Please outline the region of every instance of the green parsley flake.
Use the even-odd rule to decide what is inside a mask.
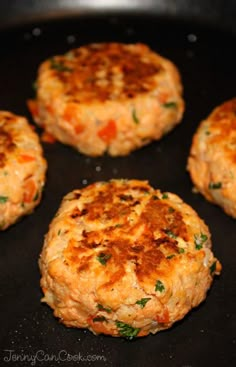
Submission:
[[[163,199],[168,199],[168,194],[167,193],[163,193],[162,198]]]
[[[37,191],[33,199],[33,201],[37,201],[39,197],[39,191]]]
[[[94,318],[93,317],[93,322],[105,322],[103,321],[107,322],[107,319],[103,316],[98,316]]]
[[[165,230],[165,233],[170,237],[174,239],[178,238],[177,237],[171,230]]]
[[[202,233],[198,234],[195,234],[194,236],[194,240],[195,248],[198,250],[202,249],[203,245],[207,240],[208,239],[207,235],[206,235]]]
[[[214,262],[213,263],[210,267],[210,269],[209,267],[210,271],[210,272],[212,276],[216,269],[216,261]]]
[[[171,259],[176,256],[173,254],[171,255],[169,255],[165,258],[167,259]]]
[[[107,313],[111,313],[112,311],[112,309],[108,307],[105,307],[101,304],[97,304],[97,309],[101,311],[106,311]]]
[[[163,283],[159,280],[158,279],[155,285],[155,291],[158,291],[162,293],[165,289],[165,287]]]
[[[162,105],[166,108],[177,108],[177,103],[173,101],[170,101],[165,103]]]
[[[66,71],[70,72],[73,70],[60,62],[58,62],[53,58],[50,60],[51,64],[51,69],[53,69],[60,72],[64,72]]]
[[[208,186],[209,189],[218,189],[222,188],[222,183],[220,182],[210,182]]]
[[[0,204],[3,204],[7,202],[8,201],[8,197],[6,196],[1,196],[0,194]]]
[[[97,256],[97,260],[103,265],[106,265],[107,261],[111,258],[111,254],[99,253],[101,254]]]
[[[140,300],[136,301],[136,304],[140,306],[140,308],[144,309],[142,308],[144,308],[146,304],[151,298],[141,298]]]
[[[132,115],[133,121],[136,123],[134,124],[139,124],[140,121],[138,117],[137,116],[135,108],[134,107],[132,111]]]
[[[115,321],[116,325],[121,336],[122,336],[128,339],[129,340],[131,340],[137,336],[140,330],[140,328],[135,328],[130,325],[120,321]]]
[[[152,198],[154,200],[159,200],[159,197],[157,195],[153,195]]]
[[[180,253],[185,253],[185,249],[180,247],[178,250],[179,253],[182,254]]]

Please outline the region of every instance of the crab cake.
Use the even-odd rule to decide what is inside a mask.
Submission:
[[[220,273],[221,265],[212,253],[209,229],[193,209],[172,193],[163,193],[152,188],[146,181],[130,180],[112,180],[107,182],[98,182],[79,190],[75,190],[64,197],[61,205],[49,228],[39,262],[42,276],[41,285],[44,295],[43,301],[50,305],[55,315],[67,326],[90,329],[95,334],[102,333],[130,338],[142,336],[171,327],[174,322],[183,318],[190,309],[197,306],[204,300],[215,275]]]
[[[206,199],[213,203],[217,204],[229,215],[236,218],[236,97],[214,109],[210,115],[204,120],[200,124],[194,136],[188,161],[188,169],[192,180],[198,191],[203,194]]]
[[[138,44],[103,43],[101,44],[92,44],[72,50],[63,55],[54,57],[42,63],[38,71],[36,100],[31,100],[28,105],[36,123],[61,142],[72,146],[84,154],[91,156],[99,156],[107,153],[113,156],[126,155],[132,151],[154,140],[159,139],[176,125],[182,118],[184,107],[182,96],[182,86],[179,73],[175,65],[170,61],[150,50],[146,45]]]
[[[43,187],[45,182],[46,162],[42,155],[42,151],[37,134],[32,129],[25,118],[6,111],[0,111],[0,230],[4,230],[9,226],[14,223],[21,217],[32,212],[35,207],[40,201]]]

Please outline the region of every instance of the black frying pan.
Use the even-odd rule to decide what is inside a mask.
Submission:
[[[3,1],[0,6],[2,23],[0,34],[0,108],[25,115],[32,121],[26,106],[26,100],[32,96],[32,86],[39,63],[47,57],[90,42],[116,41],[125,42],[143,42],[148,44],[156,51],[173,60],[180,69],[185,89],[186,111],[182,123],[163,139],[122,158],[88,158],[61,144],[44,145],[45,155],[49,165],[47,182],[42,202],[33,214],[0,234],[0,285],[1,329],[0,366],[68,366],[86,365],[90,366],[175,367],[233,366],[236,361],[236,278],[235,274],[236,242],[236,221],[225,215],[221,209],[205,201],[201,195],[192,194],[192,185],[185,168],[192,136],[199,122],[210,113],[213,107],[235,95],[236,75],[235,63],[236,54],[233,22],[227,22],[226,11],[232,2],[228,2],[224,12],[217,12],[224,2],[215,2],[212,16],[204,13],[203,17],[196,7],[190,10],[190,17],[188,21],[186,2],[166,2],[167,6],[179,3],[186,12],[176,11],[176,17],[172,8],[160,9],[160,2],[148,2],[150,9],[140,12],[136,8],[131,11],[121,11],[95,12],[95,8],[71,15],[71,9],[65,8],[67,16],[62,18],[63,8],[56,17],[51,5],[50,12],[46,14],[46,2],[41,2],[41,7],[32,8],[32,20],[30,16],[30,9],[24,5],[29,1],[17,1]],[[164,191],[172,191],[179,195],[196,210],[209,226],[212,233],[214,253],[221,260],[223,267],[222,275],[214,283],[205,302],[169,330],[130,342],[123,339],[101,336],[95,336],[88,331],[68,329],[62,325],[53,317],[51,309],[40,303],[41,293],[39,286],[40,277],[37,262],[48,226],[64,194],[71,190],[99,180],[106,180],[111,178],[127,178],[148,179],[151,185]],[[199,5],[204,11],[211,2],[203,4],[200,0]],[[156,4],[155,11],[151,12],[151,3]],[[222,19],[220,27],[216,25],[218,19]],[[230,21],[233,13],[229,11],[228,16]],[[5,2],[10,6],[4,8]]]

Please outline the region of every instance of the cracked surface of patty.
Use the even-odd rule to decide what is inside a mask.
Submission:
[[[159,139],[181,121],[184,109],[184,102],[182,96],[182,84],[178,69],[171,61],[159,55],[143,44],[100,43],[102,44],[91,44],[69,51],[63,55],[57,55],[42,63],[38,71],[36,100],[29,101],[29,107],[36,122],[50,134],[63,143],[68,144],[86,155],[97,156],[107,153],[113,156],[126,155],[132,151],[154,140]]]
[[[86,328],[97,334],[103,333],[115,336],[144,336],[170,327],[203,301],[215,275],[220,273],[221,265],[211,252],[211,242],[209,229],[193,209],[174,194],[161,192],[151,187],[146,181],[132,180],[111,180],[92,184],[80,190],[75,190],[64,197],[61,205],[49,228],[39,262],[41,271],[41,286],[44,294],[43,301],[51,306],[55,315],[67,326]]]

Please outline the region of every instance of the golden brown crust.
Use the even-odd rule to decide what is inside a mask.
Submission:
[[[51,223],[40,259],[40,268],[42,273],[41,284],[44,294],[44,299],[54,310],[55,315],[68,326],[85,327],[96,333],[105,333],[115,336],[124,335],[124,327],[140,336],[170,327],[174,322],[182,318],[191,308],[196,306],[203,300],[215,274],[220,272],[221,266],[212,253],[209,230],[197,214],[176,195],[169,193],[162,194],[159,190],[154,190],[146,181],[130,180],[110,180],[112,181],[95,183],[83,189],[73,191],[65,197],[57,214]]]
[[[182,118],[184,107],[182,96],[182,86],[178,70],[171,62],[150,50],[146,45],[140,44],[103,43],[87,45],[70,51],[64,55],[55,56],[40,65],[37,82],[37,98],[35,102],[30,102],[29,106],[36,122],[61,142],[71,145],[83,153],[94,156],[103,154],[107,152],[112,155],[125,155],[155,139],[159,139],[162,135],[172,129]]]
[[[12,138],[8,131],[3,127],[5,126],[0,126],[0,168],[2,168],[5,166],[7,159],[7,155],[9,154],[14,150],[15,146],[13,142]],[[6,116],[5,119],[6,123],[10,120],[9,116]]]
[[[204,196],[208,200],[222,207],[225,212],[236,219],[236,128],[236,97],[214,109],[210,115],[200,124],[194,136],[188,161],[188,168],[193,182],[196,187]]]
[[[155,63],[147,63],[142,56],[149,49],[144,45],[139,44],[132,48],[117,43],[93,44],[70,51],[66,56],[56,56],[50,61],[52,67],[54,64],[54,74],[63,84],[68,97],[80,103],[86,103],[103,102],[109,99],[123,99],[132,98],[136,95],[153,89],[154,85],[153,76],[163,71],[162,66]],[[63,68],[65,72],[62,74]],[[117,84],[115,89],[113,87]]]
[[[41,199],[42,191],[45,181],[46,164],[37,134],[32,129],[24,117],[18,116],[6,111],[0,111],[0,230],[4,230],[9,226],[17,221],[22,216],[30,213],[39,203]]]

